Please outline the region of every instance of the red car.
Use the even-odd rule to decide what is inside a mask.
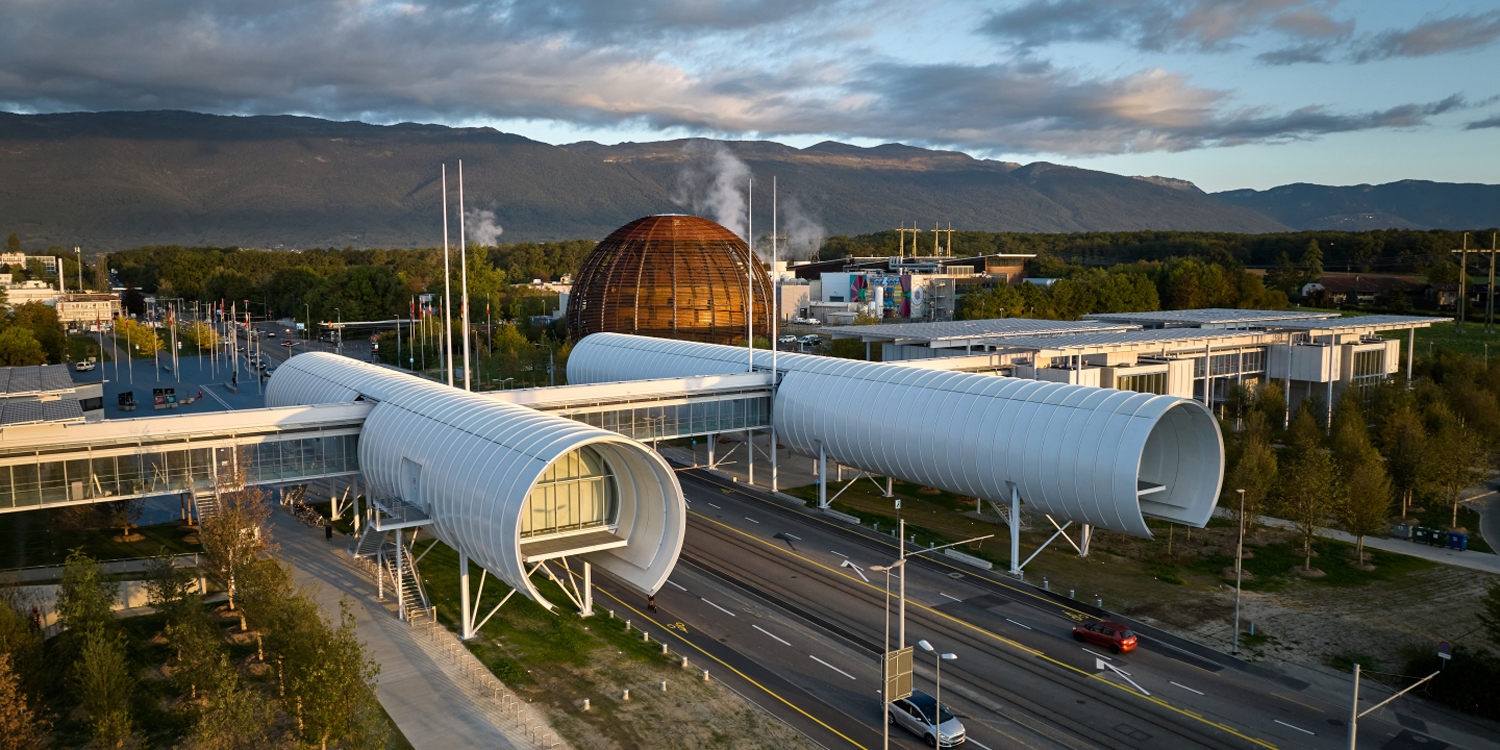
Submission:
[[[1127,652],[1136,648],[1138,641],[1137,635],[1125,625],[1111,621],[1100,621],[1095,623],[1083,623],[1073,626],[1073,636],[1075,640],[1107,648],[1113,653]]]

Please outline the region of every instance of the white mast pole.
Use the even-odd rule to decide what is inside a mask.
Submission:
[[[442,168],[442,201],[443,223],[444,261],[445,276],[444,280],[445,298],[444,311],[444,329],[445,333],[444,350],[446,354],[446,373],[447,383],[451,388],[454,384],[454,376],[452,359],[451,322],[451,276],[449,254],[448,215],[446,211],[446,164]]]
[[[747,243],[747,343],[749,358],[749,367],[748,372],[753,372],[754,367],[753,362],[753,265],[755,261],[753,245],[753,177],[749,179],[747,194]]]
[[[777,184],[777,178],[773,175],[773,193],[772,276],[771,283],[772,287],[771,314],[771,341],[772,345],[771,358],[773,377],[776,371],[777,355],[779,348],[778,336],[779,320],[779,292],[778,259]]]
[[[463,356],[464,386],[466,391],[471,391],[470,334],[470,319],[467,277],[465,226],[462,168],[462,161],[458,160],[459,193],[462,290],[462,323],[464,339],[463,348]]]

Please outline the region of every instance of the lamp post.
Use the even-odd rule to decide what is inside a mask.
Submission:
[[[904,564],[907,558],[936,552],[961,545],[992,538],[995,534],[989,534],[923,550],[908,554],[906,550],[906,540],[904,532],[905,519],[899,519],[898,524],[898,548],[900,552],[898,562],[891,565],[891,568],[900,567],[898,602],[898,648],[905,648],[905,571]]]
[[[336,353],[342,355],[342,331],[341,309],[336,307],[336,313],[339,326],[336,332]]]
[[[305,308],[305,321],[304,340],[310,342],[311,321],[310,318],[310,303],[305,302],[304,306]]]
[[[1245,489],[1236,489],[1239,496],[1239,525],[1236,555],[1236,579],[1234,629],[1232,645],[1232,654],[1238,655],[1238,640],[1240,629],[1240,601],[1242,574],[1242,558],[1244,534]]]
[[[942,739],[941,676],[941,662],[945,660],[957,660],[956,654],[950,653],[938,653],[927,640],[920,640],[917,645],[922,649],[934,655],[936,667],[934,720],[936,736],[934,745],[940,748]]]
[[[884,651],[882,657],[882,685],[881,692],[883,705],[881,711],[882,737],[882,750],[889,750],[889,733],[890,719],[888,714],[890,701],[889,690],[889,677],[888,670],[889,666],[890,616],[890,574],[893,569],[902,568],[905,564],[905,559],[901,559],[889,566],[873,565],[869,568],[873,572],[881,572],[885,573],[884,604]]]
[[[533,344],[537,347],[543,347],[547,349],[549,353],[549,382],[551,386],[555,386],[554,352],[552,344],[548,342]]]

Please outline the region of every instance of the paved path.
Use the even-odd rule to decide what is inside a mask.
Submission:
[[[273,536],[280,549],[280,557],[293,564],[298,585],[312,584],[326,617],[337,620],[340,599],[347,596],[359,636],[380,666],[378,693],[380,701],[409,742],[418,749],[493,748],[504,750],[570,747],[553,734],[542,714],[511,695],[446,629],[407,626],[377,598],[375,586],[344,552],[346,540],[341,534],[328,543],[320,530],[310,529],[278,511],[272,515]]]
[[[1381,537],[1365,537],[1365,547],[1407,555],[1500,575],[1500,555],[1473,551],[1460,551],[1420,544],[1397,538]],[[1341,531],[1320,527],[1317,532],[1319,536],[1353,544],[1355,540],[1354,536]],[[1266,526],[1295,529],[1297,525],[1290,521],[1264,516],[1256,516],[1256,522]],[[1233,517],[1226,508],[1215,508],[1214,515],[1222,517]]]

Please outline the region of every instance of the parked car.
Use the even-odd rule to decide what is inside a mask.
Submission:
[[[96,367],[94,362],[88,361],[82,361],[75,363],[75,372],[86,372],[93,371]]]
[[[888,721],[892,724],[904,728],[921,737],[927,745],[935,747],[956,747],[965,743],[966,731],[960,720],[951,713],[946,705],[939,707],[935,698],[921,691],[914,691],[909,697],[892,701],[888,706]]]
[[[794,334],[787,333],[789,334],[784,334],[778,337],[778,344],[794,344],[798,342],[798,337]]]
[[[807,321],[806,318],[800,317],[793,317],[790,321],[794,324],[806,324]]]
[[[288,340],[282,342],[281,345],[289,348],[295,346],[295,341]]]
[[[821,325],[820,320],[816,318],[806,318],[804,321],[805,324],[814,326]]]
[[[798,343],[808,346],[816,346],[822,343],[821,337],[815,334],[807,334],[798,339]]]
[[[265,335],[269,338],[275,338],[277,337],[277,333],[273,331],[270,331]]]
[[[1127,626],[1117,622],[1107,620],[1093,623],[1081,623],[1073,627],[1073,636],[1075,640],[1106,648],[1116,654],[1133,650],[1138,644],[1138,637]]]

